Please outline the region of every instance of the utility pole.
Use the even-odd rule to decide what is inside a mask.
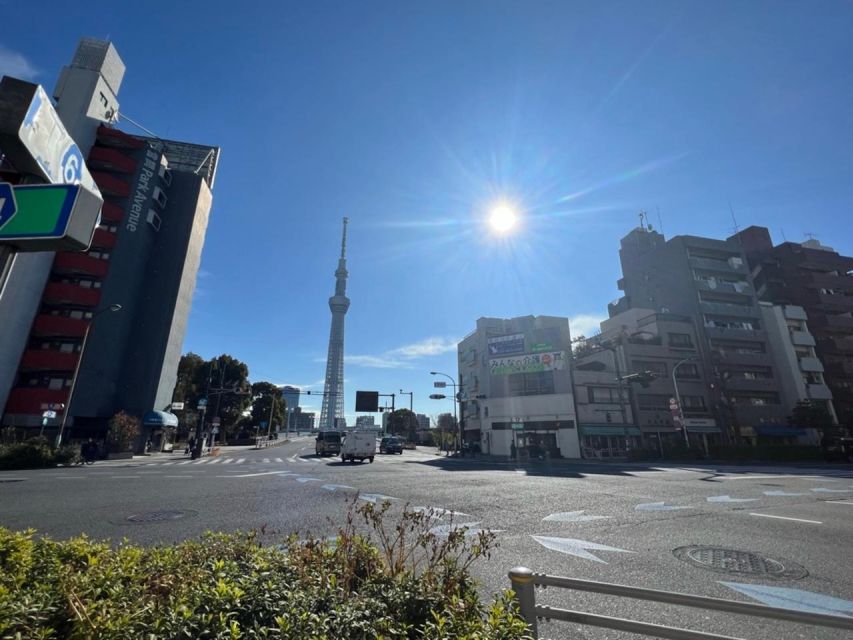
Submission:
[[[413,411],[413,392],[404,392],[401,388],[400,393],[400,395],[409,395],[410,397],[410,411],[414,412]]]

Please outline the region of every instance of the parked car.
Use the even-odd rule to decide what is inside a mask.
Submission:
[[[340,453],[341,449],[341,433],[337,431],[320,431],[317,435],[315,441],[315,454],[320,456],[331,455],[336,455]]]
[[[401,438],[392,436],[386,436],[381,439],[379,449],[380,453],[394,454],[396,453],[403,454],[403,442]]]
[[[343,462],[354,462],[356,459],[362,462],[367,458],[372,464],[376,451],[376,438],[374,433],[370,432],[354,432],[345,433],[340,446],[340,454]]]

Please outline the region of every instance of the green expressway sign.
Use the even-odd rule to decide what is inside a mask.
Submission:
[[[102,198],[80,185],[55,184],[12,186],[6,183],[0,183],[0,245],[11,245],[20,251],[43,251],[84,250],[89,247],[95,228],[99,222]]]

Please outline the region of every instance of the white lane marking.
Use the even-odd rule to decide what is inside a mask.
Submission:
[[[186,465],[192,463],[190,462],[194,462],[191,460],[185,460],[187,461],[182,461],[177,463],[177,464],[182,465]]]
[[[691,509],[693,507],[687,506],[668,505],[664,502],[655,502],[651,503],[645,503],[636,505],[634,510],[643,511],[667,511],[687,509]]]
[[[822,478],[822,476],[812,475],[745,475],[741,476],[725,476],[718,479],[724,480],[754,480],[777,479],[815,479]]]
[[[707,502],[716,503],[740,503],[753,501],[757,501],[759,499],[741,498],[733,498],[728,495],[722,495],[718,496],[714,496],[706,498]]]
[[[823,487],[813,488],[810,491],[818,493],[850,493],[853,489],[831,489]]]
[[[359,494],[358,499],[373,503],[388,501],[399,500],[396,498],[382,494]]]
[[[836,504],[840,504],[844,505],[853,506],[853,502],[839,501],[832,500],[830,501],[824,501],[827,503]]]
[[[161,463],[161,466],[166,466],[178,464],[176,462],[172,461],[173,462],[169,462]]]
[[[532,536],[532,538],[538,543],[546,548],[566,554],[606,564],[608,563],[589,551],[591,550],[598,551],[609,551],[621,553],[634,553],[634,552],[614,547],[581,540],[555,537],[539,536]]]
[[[351,490],[355,488],[348,485],[334,484],[324,484],[321,488],[328,491],[334,492],[338,490],[342,490],[349,489]]]
[[[429,516],[435,518],[440,518],[446,516],[456,517],[457,516],[468,516],[468,514],[452,510],[449,510],[437,507],[423,506],[418,506],[411,508],[411,511],[418,513],[425,513]]]
[[[237,464],[242,464],[245,460],[245,458],[240,458],[234,463]]]
[[[297,477],[296,480],[301,483],[307,483],[312,481],[316,481],[321,482],[321,480],[317,478],[309,477]]]
[[[222,460],[222,464],[228,464],[233,462],[235,460],[232,458],[226,458]]]
[[[164,476],[164,478],[196,478],[199,476],[185,475],[166,475],[168,476]]]
[[[804,493],[792,492],[788,492],[779,490],[777,491],[764,491],[763,494],[767,496],[804,496],[809,494]]]
[[[743,584],[728,582],[719,582],[724,586],[739,592],[768,606],[777,607],[798,611],[826,614],[844,617],[853,617],[853,601],[844,600],[839,598],[818,593],[784,587],[753,584]]]
[[[283,463],[284,462],[282,458],[278,457],[276,459],[275,457],[275,462],[279,463]]]
[[[578,511],[553,513],[543,518],[543,521],[570,522],[584,522],[610,518],[610,516],[592,515],[583,515],[585,511],[582,510]]]
[[[208,462],[210,460],[206,458],[201,458],[201,459],[194,461],[191,462],[191,463],[196,465],[200,464],[204,464]]]
[[[270,471],[266,472],[252,473],[247,474],[221,475],[215,476],[221,478],[241,478],[262,476],[269,475],[287,475],[293,472],[285,471]]]
[[[112,474],[111,478],[118,479],[137,479],[141,476],[135,475],[125,476],[113,475]]]
[[[209,464],[215,464],[220,462],[221,460],[218,458],[212,458],[209,460]]]
[[[818,524],[822,524],[822,522],[813,520],[803,519],[791,517],[773,515],[769,514],[751,513],[748,515],[759,517],[771,518],[805,523]]]

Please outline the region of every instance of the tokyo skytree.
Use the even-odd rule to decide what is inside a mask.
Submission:
[[[344,217],[340,259],[335,274],[336,280],[335,293],[329,300],[329,306],[332,313],[332,318],[327,357],[324,393],[319,428],[323,430],[331,430],[345,426],[344,405],[344,320],[351,301],[346,296],[346,282],[348,274],[346,267],[346,246],[348,218]]]

